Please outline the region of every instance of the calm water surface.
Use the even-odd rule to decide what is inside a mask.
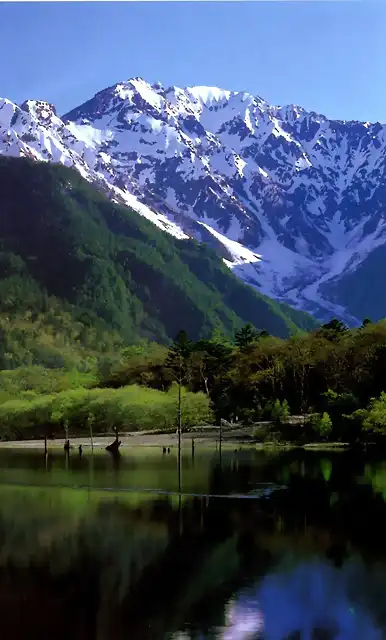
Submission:
[[[329,640],[382,640],[386,637],[386,462],[348,452],[332,454],[298,451],[268,454],[251,450],[218,452],[197,450],[194,460],[187,453],[182,460],[180,495],[176,455],[144,448],[115,460],[107,454],[65,457],[60,451],[45,458],[41,453],[0,451],[0,634],[3,639],[76,640],[258,640]]]

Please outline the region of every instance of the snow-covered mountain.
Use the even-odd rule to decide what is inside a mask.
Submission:
[[[168,88],[136,78],[103,90],[87,102],[60,118],[51,104],[29,100],[19,107],[8,100],[0,100],[0,154],[26,156],[76,167],[85,178],[98,182],[114,199],[128,204],[166,231],[178,237],[193,236],[214,246],[237,275],[270,296],[308,311],[322,319],[337,315],[353,325],[368,314],[375,319],[386,315],[386,292],[382,272],[386,248],[386,125],[330,120],[324,116],[293,105],[284,107],[272,106],[258,96],[211,87]]]

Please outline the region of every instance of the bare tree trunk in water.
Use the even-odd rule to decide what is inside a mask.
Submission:
[[[181,442],[182,420],[182,357],[180,354],[179,363],[179,369],[178,392],[178,490],[181,495]]]
[[[111,444],[106,447],[106,450],[113,454],[115,456],[119,454],[119,448],[121,444],[121,441],[119,441],[118,436],[119,438],[118,427],[114,426],[113,431],[114,429],[115,435],[115,439]]]
[[[220,463],[221,465],[222,449],[222,433],[223,425],[221,419],[220,420],[220,432],[219,447]]]
[[[92,453],[94,449],[93,438],[93,423],[95,419],[93,414],[89,413],[88,416],[88,420],[87,418],[90,434],[90,439],[91,447]]]
[[[65,442],[64,449],[67,455],[68,454],[69,454],[70,447],[69,434],[68,423],[66,419],[64,423],[65,435]]]

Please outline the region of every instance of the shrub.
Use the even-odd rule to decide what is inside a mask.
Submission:
[[[289,410],[289,406],[287,400],[283,400],[281,404],[280,400],[276,399],[273,405],[271,412],[271,419],[278,423],[283,423],[287,422],[290,414]]]
[[[0,434],[2,438],[27,438],[53,431],[63,437],[65,423],[73,435],[88,432],[90,421],[94,422],[94,433],[107,433],[116,427],[121,431],[155,429],[171,429],[176,426],[178,401],[177,389],[173,388],[167,393],[152,389],[132,385],[118,389],[87,389],[83,388],[46,395],[38,395],[31,392],[28,398],[7,401],[0,405],[0,419],[1,429]],[[193,393],[182,389],[182,420],[184,429],[213,420],[209,399],[202,393]]]
[[[323,414],[318,413],[313,415],[311,419],[311,425],[315,433],[322,439],[328,439],[331,433],[332,429],[332,422],[328,413],[324,412]]]
[[[34,365],[36,366],[22,367],[12,370],[8,370],[0,371],[0,392],[4,392],[4,398],[13,396],[19,398],[22,393],[24,398],[26,393],[32,391],[35,393],[42,394],[58,393],[62,391],[85,387],[90,387],[96,385],[96,377],[89,373],[82,373],[76,370],[71,371],[59,370],[50,370],[43,367]]]
[[[382,392],[379,398],[373,398],[370,402],[368,409],[361,412],[363,431],[378,435],[386,435],[386,393]]]

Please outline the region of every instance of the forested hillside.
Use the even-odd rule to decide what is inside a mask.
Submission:
[[[26,322],[52,314],[52,309],[56,309],[56,315],[66,313],[85,327],[83,335],[89,330],[115,332],[126,342],[134,342],[142,338],[168,343],[182,326],[194,339],[209,337],[215,328],[229,337],[246,322],[281,337],[316,326],[313,318],[272,301],[238,280],[211,249],[194,241],[176,239],[161,231],[148,221],[129,209],[111,202],[73,170],[57,165],[0,157],[1,214],[0,219],[0,310],[4,318],[11,318],[14,326],[17,319]]]

